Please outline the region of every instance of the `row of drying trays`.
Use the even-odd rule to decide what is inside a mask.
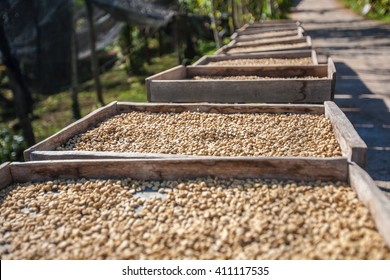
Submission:
[[[232,41],[212,55],[203,57],[192,66],[178,66],[150,77],[146,79],[148,103],[113,102],[93,112],[50,137],[26,150],[24,163],[6,163],[0,166],[0,189],[16,181],[49,180],[61,178],[91,178],[100,177],[111,178],[126,177],[155,180],[215,176],[221,178],[239,178],[258,177],[305,180],[347,180],[370,211],[382,236],[390,248],[390,203],[363,168],[366,161],[367,147],[339,107],[333,102],[336,78],[336,70],[332,59],[328,58],[327,63],[319,64],[316,51],[312,48],[311,39],[307,36],[300,22],[284,20],[282,21],[270,21],[248,24],[237,30],[232,36]],[[159,113],[169,112],[174,113],[189,111],[231,114],[232,113],[302,113],[323,114],[330,120],[342,153],[342,157],[324,158],[292,157],[229,157],[135,153],[72,151],[65,151],[56,149],[69,139],[94,127],[103,121],[118,114],[133,111],[143,111]],[[223,61],[231,62],[243,59],[299,59],[306,58],[312,62],[307,65],[283,65],[277,64],[242,66],[223,65]],[[261,79],[236,79],[236,77],[255,76]],[[208,79],[195,79],[198,75]],[[220,65],[208,65],[218,61]]]

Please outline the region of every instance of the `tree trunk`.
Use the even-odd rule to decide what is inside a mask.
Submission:
[[[35,144],[35,138],[32,127],[31,122],[30,115],[30,111],[32,106],[31,101],[31,94],[23,78],[17,59],[12,55],[10,47],[5,32],[3,22],[0,25],[0,50],[2,54],[4,64],[7,68],[7,72],[9,79],[11,88],[13,92],[13,97],[20,124],[22,128],[24,137],[27,144],[31,146]]]
[[[262,18],[264,6],[264,0],[259,0],[259,19],[261,20]]]
[[[235,30],[236,28],[234,22],[234,12],[233,14],[234,8],[234,0],[229,0],[228,3],[228,7],[227,5],[228,11],[228,22],[230,34],[232,34]]]
[[[242,1],[238,1],[236,9],[237,23],[240,28],[244,23],[243,20],[243,12]]]
[[[221,48],[221,40],[219,36],[218,29],[218,25],[216,16],[215,1],[216,0],[211,0],[211,6],[212,10],[211,17],[211,21],[213,32],[214,38],[216,45],[217,49]]]
[[[272,6],[272,0],[267,0],[267,13],[270,18],[274,17],[272,15],[273,11]]]
[[[91,64],[92,72],[95,83],[95,87],[97,95],[98,102],[102,105],[104,105],[104,102],[102,90],[99,74],[99,68],[96,50],[96,38],[94,25],[93,12],[93,7],[91,1],[92,0],[85,0],[86,8],[87,12],[87,16],[89,24],[89,29],[91,48]]]
[[[126,59],[126,72],[129,76],[131,73],[132,66],[131,63],[132,59],[131,54],[132,42],[131,27],[129,23],[125,23],[121,30],[121,43],[120,45],[122,49],[122,53],[123,55]]]
[[[237,7],[235,1],[236,0],[232,0],[232,13],[233,25],[235,30],[239,28],[240,26],[237,13]]]
[[[160,28],[157,33],[159,49],[159,56],[160,56],[164,55],[165,51],[164,44],[164,37],[163,30]]]
[[[74,18],[74,14],[75,10],[74,5],[74,1],[72,1],[71,16],[71,98],[72,116],[74,120],[77,120],[81,118],[80,108],[78,98],[78,49],[76,37],[76,26]]]
[[[151,63],[151,59],[149,47],[148,43],[149,41],[150,32],[150,28],[147,27],[143,29],[144,41],[144,47],[143,45],[145,60],[148,65],[152,64]]]
[[[175,17],[174,21],[172,26],[173,26],[174,39],[174,43],[175,51],[178,63],[178,65],[181,65],[182,63],[182,59],[180,51],[179,33],[178,23],[179,19],[178,17]]]

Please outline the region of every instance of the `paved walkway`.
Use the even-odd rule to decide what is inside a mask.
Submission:
[[[320,61],[325,61],[327,56],[331,56],[335,62],[337,74],[335,102],[340,106],[368,146],[368,160],[366,170],[382,189],[390,191],[390,54],[390,25],[386,25],[376,21],[366,20],[347,9],[337,0],[301,0],[295,8],[291,18],[303,21],[303,26],[312,39],[313,45],[319,55]]]

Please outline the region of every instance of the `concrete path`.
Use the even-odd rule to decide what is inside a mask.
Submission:
[[[337,0],[303,0],[298,2],[292,13],[292,18],[303,22],[303,26],[312,39],[314,47],[320,55],[319,59],[324,62],[327,56],[331,56],[335,63],[337,72],[336,90],[335,101],[342,109],[353,124],[356,130],[368,146],[368,160],[366,169],[382,190],[390,192],[390,55],[390,26],[376,21],[366,20],[347,9]]]

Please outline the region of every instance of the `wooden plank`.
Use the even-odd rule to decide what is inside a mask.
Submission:
[[[334,98],[336,82],[336,68],[332,59],[329,56],[328,61],[328,77],[332,80],[331,91],[332,95],[331,100],[335,99]]]
[[[12,183],[13,181],[9,166],[10,164],[10,162],[6,162],[0,165],[0,190],[6,187]]]
[[[303,43],[307,42],[307,36],[302,37],[294,36],[294,38],[288,37],[283,37],[268,39],[261,39],[262,41],[260,42],[255,40],[251,41],[240,42],[233,40],[231,45],[229,44],[232,47],[251,47],[264,45],[275,44],[280,44],[299,43]]]
[[[33,151],[30,156],[32,161],[57,160],[65,160],[88,159],[117,159],[121,158],[126,159],[126,158],[135,159],[145,159],[168,158],[190,158],[195,156],[188,155],[172,154],[150,153],[141,153],[119,152],[106,152],[84,151]]]
[[[41,161],[22,163],[13,163],[9,166],[16,181],[34,181],[56,179],[101,178],[128,178],[158,180],[215,176],[222,178],[271,178],[305,180],[346,180],[348,169],[345,159],[341,158],[324,159],[316,158],[303,158],[298,161],[294,158],[260,158],[246,157],[238,158],[220,157],[216,159],[155,159],[141,160],[137,159],[97,160],[87,160]]]
[[[283,30],[272,32],[265,32],[257,34],[249,35],[239,35],[236,32],[232,34],[231,39],[236,41],[239,42],[250,41],[254,40],[259,39],[273,38],[290,36],[293,35],[302,36],[306,33],[302,27],[298,27],[297,30],[289,31],[283,31]]]
[[[213,54],[218,55],[226,54],[226,49],[228,48],[227,45],[224,46],[216,50],[217,51]]]
[[[313,62],[314,65],[318,65],[319,64],[318,61],[317,55],[315,50],[311,50],[312,55],[311,55]]]
[[[153,80],[166,79],[176,79],[185,78],[186,76],[186,67],[182,65],[179,65],[172,68],[166,70],[162,72],[156,74],[147,78],[146,80],[153,79]]]
[[[202,57],[191,66],[207,65],[208,63],[213,62],[228,60],[243,59],[257,59],[276,58],[285,59],[300,58],[304,58],[311,57],[313,61],[313,65],[318,65],[317,56],[315,50],[299,50],[295,51],[284,51],[261,53],[254,54],[248,53],[243,53],[224,55],[210,55]]]
[[[312,76],[321,78],[324,77],[329,77],[328,70],[328,66],[324,64],[322,65],[282,65],[252,66],[206,66],[202,65],[198,66],[187,66],[187,74],[186,78],[193,78],[196,76],[250,76],[252,75],[264,77],[284,78],[293,77],[302,77],[303,80],[307,76]]]
[[[191,65],[204,65],[208,64],[209,60],[210,55],[209,57],[209,55],[204,55],[206,56],[203,56],[194,63]]]
[[[340,109],[334,102],[324,102],[325,110],[325,116],[330,119],[333,129],[336,138],[342,150],[342,155],[346,157],[351,161],[356,163],[360,166],[364,168],[366,162],[367,150],[367,146],[358,134],[351,123],[345,115]]]
[[[270,26],[296,26],[296,27],[301,25],[301,22],[299,21],[286,19],[282,20],[278,19],[279,20],[268,20],[257,22],[251,23],[253,24],[248,24],[246,28],[254,28]]]
[[[291,39],[292,38],[286,39],[282,37],[279,41],[255,42],[256,41],[249,41],[245,42],[245,45],[236,45],[241,42],[234,41],[236,40],[231,41],[228,45],[229,48],[234,48],[238,47],[242,48],[253,47],[266,46],[276,44],[290,44],[303,43],[307,43],[308,39],[308,37],[310,38],[310,36],[305,36],[304,37]]]
[[[247,22],[246,24],[245,24],[241,27],[236,30],[237,31],[242,31],[246,29],[249,25]]]
[[[268,49],[266,48],[262,50],[256,51],[249,51],[244,49],[249,47],[253,48],[261,45],[255,45],[242,47],[226,46],[218,50],[215,54],[221,54],[226,53],[227,55],[231,54],[244,53],[259,53],[268,52],[273,51],[271,52],[279,51],[294,50],[298,50],[311,49],[312,47],[311,40],[310,36],[306,36],[306,45],[304,46],[297,46],[291,45],[291,47],[281,48],[272,48],[272,44],[276,44],[274,43],[270,43],[262,44],[261,47],[270,46]],[[232,53],[231,50],[234,48],[243,49],[242,51]]]
[[[122,113],[136,111],[144,111],[158,113],[178,113],[187,111],[194,112],[217,113],[225,114],[242,113],[297,113],[324,114],[324,105],[306,104],[243,104],[199,103],[145,103],[117,102],[118,113]]]
[[[81,119],[75,122],[56,133],[52,136],[37,144],[24,151],[24,159],[27,161],[31,160],[30,156],[33,151],[38,150],[52,150],[59,146],[67,140],[77,134],[84,132],[95,124],[109,117],[116,113],[116,101],[111,103],[94,111]]]
[[[372,216],[378,230],[388,247],[390,248],[390,205],[389,201],[376,185],[372,178],[361,168],[355,163],[350,163],[349,168],[349,181],[351,186],[356,192],[359,198],[369,210]]]
[[[252,103],[257,102],[280,103],[321,103],[325,100],[331,100],[331,86],[330,81],[322,79],[318,80],[294,79],[290,80],[282,79],[275,79],[273,80],[263,80],[259,81],[253,80],[246,81],[226,80],[217,81],[213,80],[199,80],[157,81],[152,81],[150,87],[149,101],[154,102],[211,102],[234,103]]]
[[[150,81],[153,80],[172,79],[181,79],[185,78],[186,74],[186,70],[185,66],[181,65],[172,68],[156,74],[149,77],[145,79],[146,86],[147,92],[147,98],[149,101],[150,85]]]
[[[242,30],[236,30],[236,32],[239,36],[242,35],[249,35],[262,33],[266,32],[277,31],[292,31],[297,29],[297,26],[269,26],[267,27],[257,28],[253,28]]]

